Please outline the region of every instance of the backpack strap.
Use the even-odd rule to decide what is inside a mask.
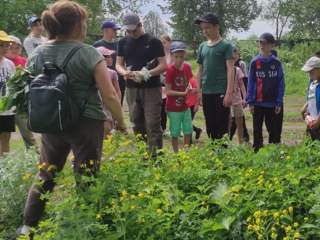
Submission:
[[[80,44],[80,45],[75,46],[68,54],[65,59],[61,66],[60,67],[64,72],[64,69],[67,64],[72,57],[80,48],[84,47],[84,44]]]

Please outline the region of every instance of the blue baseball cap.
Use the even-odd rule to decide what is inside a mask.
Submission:
[[[237,51],[238,51],[238,49],[236,45],[234,44],[232,44],[232,48],[234,52]]]
[[[121,28],[114,23],[110,21],[106,21],[102,23],[101,28],[103,29],[107,28],[111,28],[115,30],[120,30]]]
[[[30,25],[38,21],[39,21],[40,23],[41,19],[37,17],[32,17],[28,19],[28,25]]]
[[[181,51],[186,51],[186,46],[183,42],[175,41],[176,42],[172,42],[170,46],[170,51],[171,53]]]

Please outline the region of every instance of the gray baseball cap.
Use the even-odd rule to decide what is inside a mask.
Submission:
[[[131,31],[136,29],[138,24],[140,23],[140,19],[138,15],[133,13],[127,13],[123,16],[122,20],[123,26],[122,28],[125,30],[131,30]]]

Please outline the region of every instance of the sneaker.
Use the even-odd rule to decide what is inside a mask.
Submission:
[[[33,239],[33,234],[30,232],[23,234],[22,235],[22,231],[23,225],[22,225],[16,229],[14,234],[14,238],[17,239],[22,236],[30,235],[29,236],[28,240],[29,239]],[[26,239],[28,238],[23,238]]]
[[[201,127],[200,129],[199,127],[196,131],[195,138],[197,140],[200,138],[202,131]]]

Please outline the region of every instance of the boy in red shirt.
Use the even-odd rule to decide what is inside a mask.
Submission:
[[[181,42],[173,42],[170,47],[171,56],[173,63],[168,66],[166,73],[166,82],[165,82],[167,97],[166,109],[170,122],[170,132],[172,140],[172,146],[175,153],[179,152],[178,151],[178,138],[182,129],[184,136],[184,146],[190,146],[192,130],[192,121],[190,109],[189,105],[187,101],[187,94],[194,91],[190,86],[189,79],[192,78],[192,74],[190,66],[185,62],[185,56],[186,46]]]

